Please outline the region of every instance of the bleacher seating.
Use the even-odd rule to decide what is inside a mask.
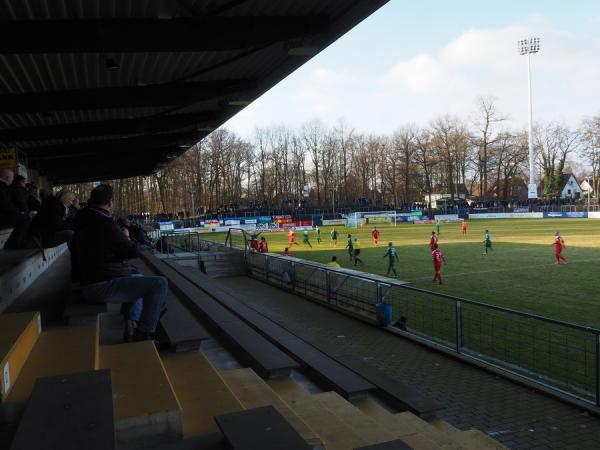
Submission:
[[[0,249],[0,314],[20,295],[47,269],[52,265],[55,260],[67,250],[67,244],[62,245],[44,250],[44,255],[38,250],[8,250]]]
[[[36,382],[22,419],[11,446],[11,450],[52,450],[66,448],[93,450],[115,450],[115,436],[112,399],[111,376],[109,369],[81,373],[62,375],[56,377],[40,378]]]
[[[5,244],[13,230],[12,228],[8,228],[6,229],[0,229],[0,249],[3,249]]]
[[[226,441],[232,450],[279,450],[283,449],[292,450],[310,450],[310,448],[302,438],[272,406],[265,406],[244,411],[231,413],[215,417],[216,421],[224,435]]]
[[[210,297],[168,265],[153,257],[145,257],[144,261],[154,270],[158,270],[169,280],[170,288],[189,303],[195,305],[197,311],[201,314],[232,348],[242,352],[241,357],[258,373],[264,377],[276,377],[289,375],[290,370],[298,367],[298,363],[291,358],[244,322],[237,316]],[[159,269],[156,264],[161,264]]]
[[[426,421],[416,415],[406,405],[399,408],[407,411],[398,413],[396,402],[373,397],[371,386],[383,383],[370,376],[366,379],[239,302],[231,293],[221,290],[206,277],[201,280],[209,295],[162,261],[158,267],[172,280],[170,302],[177,317],[197,321],[201,318],[231,344],[239,361],[246,361],[251,368],[218,371],[196,345],[189,346],[185,354],[159,353],[151,341],[112,345],[99,345],[99,317],[110,313],[91,313],[92,322],[86,326],[76,325],[41,331],[40,313],[32,312],[0,315],[0,360],[8,369],[8,384],[3,377],[0,411],[0,447],[16,450],[35,448],[139,449],[182,450],[198,449],[215,450],[242,448],[276,449],[285,448],[321,448],[325,450],[457,449],[504,449],[502,445],[477,430],[460,431],[442,420]],[[283,352],[283,348],[301,362],[305,374],[329,391],[321,392],[313,384],[310,392],[297,382],[294,372],[301,367]],[[197,317],[190,315],[190,304],[203,312]],[[173,315],[173,321],[165,327],[173,332],[177,319]],[[216,338],[205,330],[207,338]]]

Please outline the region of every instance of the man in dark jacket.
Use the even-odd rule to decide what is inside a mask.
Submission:
[[[160,276],[139,276],[134,268],[124,261],[138,256],[137,244],[129,238],[125,232],[119,228],[112,216],[113,202],[113,191],[110,185],[101,184],[92,190],[88,206],[80,210],[75,218],[74,252],[78,271],[83,289],[84,298],[90,302],[121,303],[132,303],[130,310],[127,330],[132,331],[132,339],[137,340],[148,339],[156,330],[161,311],[164,306],[168,287],[167,280]]]
[[[13,171],[9,169],[0,169],[0,229],[13,227],[17,222],[20,215],[18,210],[14,204],[11,194],[10,187],[13,181],[14,175]]]
[[[20,175],[16,175],[10,187],[13,203],[19,212],[23,214],[28,214],[29,212],[27,201],[28,197],[26,186],[26,178]]]

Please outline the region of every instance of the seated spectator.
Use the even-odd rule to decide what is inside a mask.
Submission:
[[[29,210],[27,201],[28,195],[26,187],[26,178],[20,175],[15,175],[10,188],[10,192],[13,203],[17,209],[21,214],[28,214]]]
[[[13,181],[14,175],[13,171],[9,169],[0,169],[0,229],[5,228],[10,228],[15,226],[18,220],[20,214],[12,199],[10,187]]]
[[[125,334],[133,340],[142,340],[149,339],[156,329],[164,305],[168,287],[167,280],[160,276],[140,276],[135,268],[125,262],[126,259],[138,257],[138,250],[136,242],[130,240],[113,219],[112,215],[113,205],[113,191],[111,185],[101,184],[93,189],[87,206],[78,213],[75,219],[75,228],[74,249],[84,297],[88,302],[103,303],[129,303],[134,305],[129,310]]]
[[[55,247],[63,243],[70,243],[74,232],[69,226],[66,220],[66,209],[73,200],[75,195],[68,191],[62,191],[55,196],[51,195],[44,199],[38,212],[32,220],[30,230],[31,234],[39,238],[41,243],[44,248]]]
[[[39,196],[39,191],[35,183],[28,183],[26,187],[28,192],[27,203],[28,208],[30,213],[39,211],[41,204],[41,200]]]
[[[138,224],[134,222],[129,226],[129,230],[130,238],[134,240],[140,244],[150,246],[152,245],[152,241],[144,229]]]

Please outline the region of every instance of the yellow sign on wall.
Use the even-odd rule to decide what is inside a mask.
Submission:
[[[16,148],[0,148],[0,168],[7,168],[16,171],[17,165],[17,155]]]

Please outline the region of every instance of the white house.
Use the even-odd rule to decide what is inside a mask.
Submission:
[[[578,199],[582,197],[583,192],[581,187],[576,179],[571,173],[561,193],[560,198],[563,199]]]
[[[584,180],[580,185],[583,194],[586,198],[588,195],[588,190],[591,196],[594,192],[593,186],[587,181],[589,180]]]

